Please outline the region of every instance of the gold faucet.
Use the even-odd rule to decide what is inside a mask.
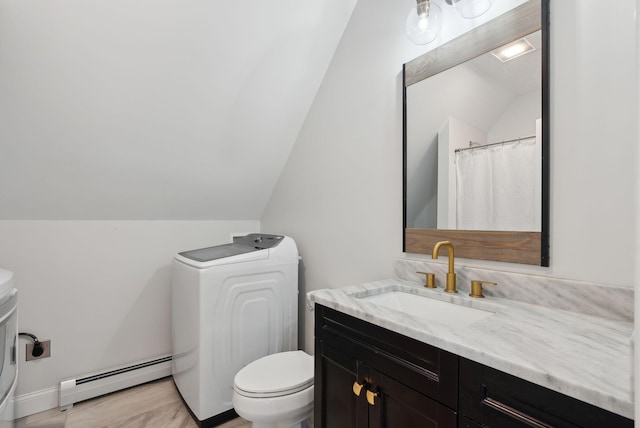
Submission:
[[[456,276],[454,270],[454,248],[450,241],[440,241],[435,244],[432,254],[432,259],[438,259],[438,253],[441,247],[446,247],[448,250],[448,272],[446,278],[446,286],[444,291],[450,293],[457,293],[456,286]]]

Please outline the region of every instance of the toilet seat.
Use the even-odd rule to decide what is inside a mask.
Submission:
[[[285,396],[301,391],[313,386],[314,368],[313,357],[302,351],[289,351],[268,355],[249,364],[238,372],[234,380],[234,388],[237,393],[245,397],[262,398]]]

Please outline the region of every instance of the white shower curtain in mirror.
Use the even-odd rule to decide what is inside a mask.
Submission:
[[[527,140],[456,152],[456,200],[457,229],[462,230],[497,230],[520,231],[539,231],[540,199],[537,195],[536,180],[540,163],[536,162],[537,154],[536,138]]]

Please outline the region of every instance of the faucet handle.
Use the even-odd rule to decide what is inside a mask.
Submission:
[[[435,273],[423,272],[418,271],[416,273],[425,275],[425,288],[436,288],[435,279]]]
[[[487,285],[496,286],[497,284],[493,282],[475,280],[471,280],[471,293],[468,295],[474,298],[484,298],[482,287],[483,285]]]

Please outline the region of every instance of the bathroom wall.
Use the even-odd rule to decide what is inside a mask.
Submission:
[[[28,1],[0,2],[0,125],[3,147],[0,163],[0,219],[108,220],[113,219],[154,220],[259,219],[320,83],[356,0],[293,3],[285,0],[255,3],[249,8],[240,2],[195,0],[187,2],[172,0],[58,0],[51,2]]]
[[[535,135],[536,131],[536,121],[529,118],[541,118],[541,98],[540,91],[532,91],[521,95],[514,99],[499,118],[488,131],[487,136],[487,141],[502,141],[514,138],[514,136],[524,136]]]
[[[304,291],[391,277],[393,258],[402,257],[402,136],[401,64],[427,50],[412,45],[404,36],[404,20],[412,1],[390,2],[384,0],[371,0],[358,3],[328,71],[262,219],[262,228],[282,230],[296,238],[305,259]],[[638,213],[637,198],[637,99],[635,2],[618,2],[615,7],[604,8],[595,0],[551,1],[551,264],[549,268],[467,261],[469,265],[490,266],[513,271],[627,286],[634,285],[634,263],[638,256],[635,244]],[[311,314],[305,309],[306,350],[313,351]]]

